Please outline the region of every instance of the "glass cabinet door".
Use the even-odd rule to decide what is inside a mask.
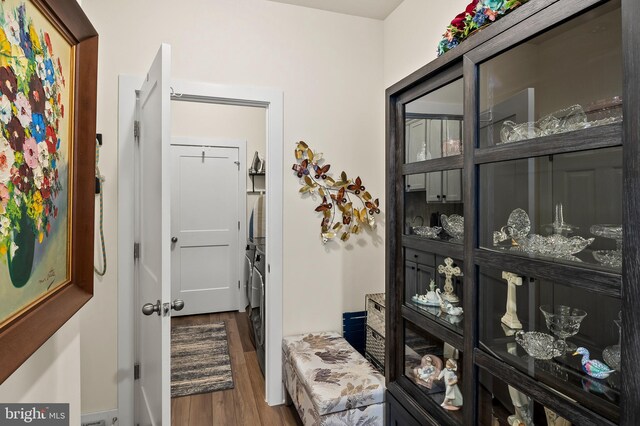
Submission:
[[[464,377],[463,366],[463,353],[459,348],[432,335],[410,322],[404,321],[404,375],[412,384],[413,390],[431,407],[430,412],[435,418],[446,419],[447,424],[462,424],[463,420],[464,401],[462,394]],[[440,413],[434,413],[436,409]]]
[[[480,65],[480,144],[481,148],[550,136],[617,123],[622,120],[622,57],[620,0],[609,2],[489,60]]]
[[[559,282],[528,277],[497,269],[481,267],[479,285],[481,289],[479,311],[480,346],[501,360],[513,366],[520,371],[551,387],[568,400],[574,400],[607,417],[615,419],[619,411],[621,378],[620,327],[621,323],[620,314],[621,304],[618,298],[598,294]]]

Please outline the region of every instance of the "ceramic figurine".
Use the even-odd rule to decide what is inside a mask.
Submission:
[[[502,271],[502,278],[507,281],[508,288],[506,306],[506,312],[501,319],[501,322],[512,329],[522,329],[522,325],[517,316],[516,291],[516,286],[521,286],[523,282],[522,277],[510,272]]]
[[[444,379],[446,390],[444,400],[441,406],[448,410],[459,410],[463,404],[463,398],[460,390],[458,386],[458,378],[456,373],[457,369],[457,362],[453,359],[447,359],[445,367],[440,373],[438,377],[438,381]]]
[[[440,302],[435,290],[435,283],[433,279],[430,282],[430,291],[423,295],[417,294],[411,298],[416,303],[428,306],[440,306]]]
[[[443,295],[441,294],[440,289],[436,289],[436,294],[439,300],[440,307],[442,312],[452,316],[460,316],[463,312],[463,308],[459,307],[454,307],[452,304],[445,300]]]
[[[442,360],[436,356],[428,354],[422,358],[421,365],[413,369],[413,371],[416,383],[429,389],[431,389],[434,380],[436,380],[442,369]]]
[[[454,304],[459,302],[459,298],[454,292],[452,277],[454,276],[458,277],[464,275],[459,267],[453,267],[453,258],[447,257],[444,261],[445,265],[438,265],[438,273],[445,275],[444,295],[442,297],[447,301]]]
[[[546,407],[544,408],[545,412],[548,426],[571,426],[571,422],[559,416],[558,415],[558,414],[551,410]]]
[[[606,364],[598,360],[590,360],[589,356],[590,356],[589,352],[586,348],[582,347],[578,347],[573,355],[582,355],[582,358],[581,362],[583,371],[587,373],[590,376],[599,379],[603,379],[607,378],[610,374],[616,371],[611,369]]]

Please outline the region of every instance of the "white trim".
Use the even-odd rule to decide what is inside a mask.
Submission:
[[[244,276],[245,249],[247,238],[247,231],[246,216],[247,208],[246,203],[247,195],[246,191],[247,185],[247,166],[246,162],[247,142],[248,141],[237,139],[188,137],[171,135],[171,146],[223,147],[228,148],[238,148],[239,171],[238,190],[238,206],[240,222],[237,245],[238,252],[237,274],[240,284],[235,300],[238,311],[243,311],[247,305],[246,300],[246,290],[244,286],[245,281]]]
[[[118,378],[118,406],[120,425],[134,425],[134,389],[133,368],[135,360],[134,329],[134,271],[133,252],[135,225],[135,212],[131,207],[135,205],[134,188],[134,162],[135,156],[134,125],[136,110],[136,91],[142,86],[143,78],[131,76],[119,76],[118,125],[118,283]]]
[[[284,388],[282,382],[282,355],[281,351],[283,311],[282,289],[283,281],[283,149],[283,92],[277,89],[244,87],[172,80],[174,92],[183,95],[182,101],[210,102],[243,106],[262,107],[267,109],[267,153],[268,165],[266,179],[267,198],[266,202],[267,216],[267,245],[268,261],[266,299],[267,310],[266,323],[266,336],[267,340],[265,386],[266,402],[270,405],[284,404]],[[133,252],[134,214],[131,208],[134,203],[133,185],[134,181],[134,150],[133,123],[135,115],[135,93],[142,85],[143,77],[123,75],[119,77],[118,136],[119,161],[118,166],[118,403],[121,424],[134,424],[134,385],[133,380],[134,346],[133,336],[134,300],[133,282],[134,272]]]
[[[122,425],[124,423],[119,423],[118,413],[118,409],[93,413],[81,414],[81,424],[83,425],[101,421],[103,420],[105,421],[105,425],[109,426],[118,425],[118,424]]]

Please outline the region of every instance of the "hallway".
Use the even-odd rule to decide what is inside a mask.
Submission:
[[[179,317],[172,318],[172,324],[205,324],[220,321],[226,322],[234,383],[234,389],[175,398],[171,398],[172,426],[249,425],[302,425],[293,405],[270,407],[265,403],[264,378],[259,368],[255,350],[249,335],[249,326],[246,314],[238,312],[219,313]]]

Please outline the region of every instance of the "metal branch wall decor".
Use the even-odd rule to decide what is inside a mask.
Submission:
[[[375,227],[375,215],[380,213],[378,197],[374,200],[370,193],[366,190],[359,176],[354,180],[348,178],[346,172],[342,171],[337,181],[328,175],[331,165],[325,162],[321,153],[314,153],[304,141],[299,141],[296,146],[295,153],[296,162],[292,168],[300,180],[302,186],[298,192],[316,194],[323,198],[321,203],[314,210],[322,214],[321,229],[321,236],[324,244],[340,235],[341,241],[347,241],[351,234],[359,234],[364,226]]]

